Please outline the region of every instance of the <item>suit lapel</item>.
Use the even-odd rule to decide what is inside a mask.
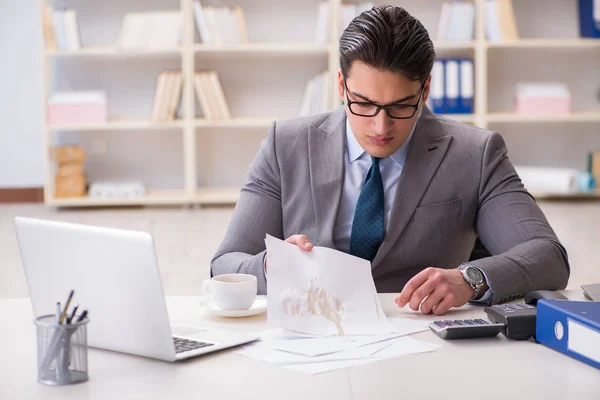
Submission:
[[[390,215],[384,240],[372,264],[372,268],[376,268],[387,255],[407,225],[414,212],[444,157],[451,141],[451,136],[447,136],[443,133],[440,123],[427,107],[425,107],[410,142],[406,161],[403,168]]]
[[[341,107],[331,113],[329,117],[318,127],[313,125],[309,126],[308,142],[309,146],[309,163],[312,195],[316,218],[319,245],[333,248],[333,232],[342,192],[344,168],[345,125],[346,119],[345,109]]]

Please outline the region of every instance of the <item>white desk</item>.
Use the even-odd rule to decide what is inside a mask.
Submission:
[[[89,348],[89,382],[65,387],[49,387],[36,383],[36,340],[29,299],[0,300],[1,327],[0,332],[0,399],[145,399],[214,399],[218,398],[249,399],[398,399],[467,399],[474,398],[497,399],[600,399],[600,370],[530,341],[510,341],[500,334],[497,338],[456,341],[444,341],[428,331],[412,336],[421,340],[444,345],[434,353],[412,355],[313,376],[276,367],[270,367],[227,350],[179,363],[169,363]],[[196,326],[208,326],[243,331],[254,331],[268,328],[265,314],[243,319],[225,319],[208,316],[200,310],[195,297],[175,297],[166,299],[173,322]],[[396,308],[392,295],[380,295],[386,315],[417,317],[432,320],[436,318]],[[486,317],[481,307],[466,306],[448,314],[447,318],[463,318]],[[567,296],[574,300],[584,299],[579,292],[568,292]]]

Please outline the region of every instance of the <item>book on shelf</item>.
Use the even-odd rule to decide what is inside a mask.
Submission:
[[[330,109],[329,104],[330,95],[332,90],[332,84],[330,75],[328,72],[324,72],[313,77],[306,82],[298,114],[302,116],[305,115],[314,114],[326,111]]]
[[[466,1],[443,2],[440,17],[438,24],[438,28],[436,41],[462,42],[474,41],[475,6],[473,2]]]
[[[248,43],[248,39],[246,23],[244,12],[241,7],[221,7],[203,6],[200,1],[196,0],[193,4],[196,26],[200,39],[203,44],[213,45],[230,44],[243,44]]]
[[[47,121],[49,125],[97,124],[101,124],[106,123],[108,116],[106,93],[103,91],[67,91],[63,92],[54,92],[49,96],[47,104]]]
[[[487,39],[491,42],[510,41],[519,39],[512,0],[486,0],[485,5],[485,29]]]
[[[176,119],[177,113],[179,107],[183,85],[183,77],[181,71],[163,71],[158,76],[155,92],[152,112],[151,117],[152,122],[157,122],[172,121]]]
[[[364,2],[356,4],[342,4],[341,21],[341,27],[340,36],[346,28],[347,28],[354,18],[358,16],[363,12],[369,10],[374,6],[374,2]]]
[[[195,73],[194,81],[195,91],[204,119],[211,120],[231,119],[231,114],[221,83],[220,79],[216,71],[204,71]]]
[[[56,10],[50,5],[44,5],[42,9],[42,29],[46,50],[78,51],[81,47],[79,28],[76,13],[73,9]]]
[[[435,61],[432,72],[430,96],[428,102],[434,113],[443,114],[472,114],[474,109],[474,68],[472,59],[451,58],[447,59],[439,59]]]
[[[124,16],[119,34],[117,40],[116,47],[120,50],[158,50],[171,49],[178,46],[181,42],[183,20],[181,11],[161,11],[154,12],[128,13]]]

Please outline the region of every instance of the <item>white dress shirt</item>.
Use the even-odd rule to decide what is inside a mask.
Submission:
[[[352,226],[356,204],[372,162],[371,157],[359,144],[347,119],[346,124],[346,143],[344,157],[345,163],[343,189],[337,217],[333,235],[333,241],[337,249],[345,252],[349,252]],[[380,160],[379,165],[383,183],[384,193],[384,224],[386,232],[390,213],[398,184],[406,158],[409,145],[418,122],[418,118],[407,140],[396,152],[389,156]]]

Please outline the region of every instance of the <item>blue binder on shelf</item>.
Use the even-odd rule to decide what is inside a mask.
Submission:
[[[473,113],[474,85],[474,73],[473,60],[469,59],[462,59],[460,62],[460,71],[459,75],[460,85],[460,92],[459,99],[460,97],[459,112],[465,114],[469,114]]]
[[[536,340],[546,346],[567,355],[600,369],[600,302],[556,300],[539,300],[537,304],[536,329]]]
[[[584,38],[600,38],[600,0],[579,0],[578,4],[579,12],[579,18],[580,36]]]
[[[461,102],[460,93],[460,60],[456,59],[447,59],[445,62],[445,72],[444,76],[445,80],[445,112],[449,114],[457,114],[461,113],[460,106]]]
[[[430,95],[431,100],[432,110],[435,114],[442,114],[446,112],[445,107],[445,64],[444,60],[436,60],[433,67],[431,75],[432,75]]]

